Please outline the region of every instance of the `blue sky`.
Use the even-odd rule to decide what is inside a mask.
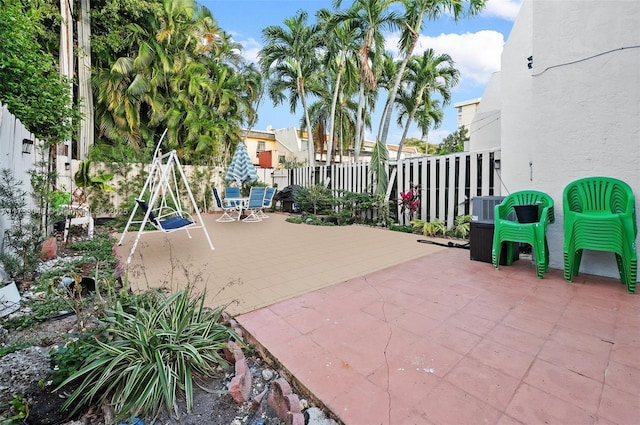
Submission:
[[[459,84],[453,88],[451,103],[444,111],[444,120],[439,129],[431,130],[429,134],[429,142],[436,143],[457,128],[457,113],[453,103],[481,97],[491,74],[500,69],[500,55],[508,37],[522,0],[488,0],[486,8],[481,15],[455,22],[447,17],[435,22],[429,21],[424,24],[419,43],[414,54],[421,54],[424,49],[432,48],[438,53],[447,53],[453,58],[461,76]],[[198,2],[209,9],[221,28],[231,35],[235,41],[243,45],[242,55],[249,60],[255,62],[262,43],[261,30],[270,25],[282,25],[284,19],[292,16],[300,9],[306,10],[311,21],[319,8],[332,9],[332,0],[201,0]],[[302,107],[298,107],[296,115],[290,115],[288,105],[275,107],[266,95],[259,110],[259,119],[253,129],[264,130],[269,126],[276,128],[299,127]],[[396,44],[400,34],[388,33],[386,37],[388,50],[397,54]],[[398,143],[403,130],[393,124],[389,136],[388,143]],[[421,134],[417,129],[411,128],[408,137],[420,138]],[[374,114],[372,122],[373,129],[377,129],[380,117]],[[342,0],[342,10],[350,5],[352,1]],[[367,133],[366,140],[375,140],[375,134]],[[383,100],[387,97],[381,93],[379,98]]]

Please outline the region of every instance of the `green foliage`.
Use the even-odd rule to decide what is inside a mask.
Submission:
[[[113,174],[99,174],[91,177],[91,160],[87,160],[80,163],[77,171],[74,176],[74,183],[81,188],[93,188],[102,191],[113,191],[113,188],[106,183],[113,179]]]
[[[51,191],[51,207],[55,210],[59,210],[62,206],[70,204],[71,199],[71,194],[67,192],[59,191]]]
[[[304,166],[307,164],[307,160],[298,160],[298,159],[294,157],[289,159],[284,158],[280,158],[279,161],[279,165],[284,169],[290,169],[299,168]]]
[[[71,81],[60,77],[54,58],[38,42],[36,35],[45,33],[42,19],[45,12],[43,9],[49,7],[43,2],[37,2],[37,6],[17,0],[5,0],[0,9],[0,38],[2,45],[0,52],[0,102],[6,104],[8,108],[39,140],[61,141],[70,139],[80,116],[78,107],[72,105],[71,92]],[[30,5],[23,7],[22,3]]]
[[[468,239],[469,237],[470,227],[471,215],[462,215],[455,218],[453,227],[450,229],[449,233],[454,237],[462,239]]]
[[[376,141],[373,148],[371,160],[371,172],[376,182],[375,189],[375,193],[380,194],[385,194],[388,186],[388,178],[386,166],[388,162],[388,151],[386,145],[380,141]]]
[[[304,222],[304,218],[301,216],[292,216],[287,218],[284,220],[290,223],[299,224],[300,224]]]
[[[27,206],[28,193],[22,189],[22,182],[16,179],[10,169],[1,169],[0,174],[0,208],[10,220],[11,225],[4,232],[4,250],[0,255],[0,261],[3,265],[6,272],[13,278],[24,280],[30,279],[33,271],[39,259],[40,250],[44,239],[40,227],[40,221],[32,216]]]
[[[59,386],[67,379],[74,374],[78,372],[89,356],[93,354],[97,346],[92,342],[96,338],[104,338],[101,334],[101,330],[93,330],[95,331],[85,332],[76,337],[69,340],[65,344],[50,351],[52,363],[54,365],[51,380],[51,384],[55,387]]]
[[[409,225],[405,225],[393,224],[389,226],[389,230],[407,233],[413,233],[413,227]]]
[[[383,226],[389,225],[391,221],[390,214],[390,203],[383,194],[356,193],[352,192],[344,192],[341,197],[337,200],[341,208],[343,214],[351,223],[356,222],[372,223]]]
[[[404,147],[415,147],[419,153],[431,155],[435,155],[437,151],[437,145],[429,143],[417,138],[407,138],[404,142]]]
[[[107,402],[115,409],[118,419],[131,415],[154,414],[163,408],[169,411],[176,411],[178,397],[186,399],[187,410],[191,410],[193,401],[193,376],[206,376],[214,372],[216,365],[228,366],[220,352],[230,338],[240,341],[239,337],[221,318],[223,307],[213,310],[204,309],[205,295],[192,296],[187,288],[169,296],[154,292],[145,297],[132,299],[133,304],[128,305],[118,301],[113,308],[106,309],[105,321],[108,325],[104,340],[95,339],[88,342],[89,355],[80,369],[60,385],[75,383],[80,384],[66,401],[63,408],[71,408],[74,412],[95,402],[101,404]]]
[[[27,399],[19,395],[13,395],[13,399],[9,403],[13,416],[6,418],[0,418],[0,424],[7,425],[21,425],[25,423],[24,420],[28,417],[29,413],[29,403]]]
[[[295,202],[299,204],[302,211],[314,214],[314,215],[323,214],[332,214],[335,201],[332,191],[324,186],[319,184],[301,188],[293,193]]]
[[[114,261],[113,252],[113,246],[115,242],[115,239],[104,232],[96,232],[93,239],[80,241],[69,244],[68,248],[72,250],[81,252],[84,258],[83,261],[87,259],[95,260],[108,264]]]
[[[36,341],[27,340],[21,338],[19,339],[11,342],[11,343],[0,345],[0,358],[12,353],[16,352],[29,347],[36,345]]]
[[[436,236],[445,235],[446,231],[446,226],[444,221],[440,219],[435,219],[430,222],[423,220],[418,219],[414,220],[411,220],[410,223],[413,227],[413,228],[418,230],[425,236]]]
[[[460,152],[464,151],[464,143],[469,140],[468,131],[465,127],[461,127],[454,132],[445,137],[437,147],[437,155],[445,155],[453,153]]]

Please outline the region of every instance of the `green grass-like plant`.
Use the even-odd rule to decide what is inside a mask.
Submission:
[[[230,339],[241,340],[236,332],[221,320],[222,307],[212,310],[204,308],[205,295],[191,296],[187,288],[168,296],[157,292],[139,299],[137,304],[125,305],[118,301],[113,308],[106,310],[106,338],[97,338],[90,342],[89,355],[80,369],[61,384],[58,388],[70,384],[78,386],[64,403],[63,409],[71,409],[72,414],[94,403],[109,403],[115,411],[117,420],[129,416],[154,415],[162,409],[178,414],[178,397],[184,396],[187,410],[191,411],[193,403],[193,378],[197,376],[210,376],[218,365],[225,367],[229,365],[220,353]]]

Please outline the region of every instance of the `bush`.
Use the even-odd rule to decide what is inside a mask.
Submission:
[[[191,410],[193,403],[193,376],[209,376],[214,372],[216,365],[229,366],[220,353],[230,338],[240,341],[240,336],[221,320],[223,307],[213,310],[204,309],[205,296],[193,297],[187,288],[169,296],[152,291],[142,298],[136,297],[132,306],[117,302],[113,308],[106,311],[107,328],[104,340],[94,339],[87,342],[88,356],[80,369],[63,382],[57,389],[69,384],[78,386],[64,403],[63,409],[72,408],[72,414],[96,402],[102,404],[106,402],[113,406],[118,420],[128,416],[154,415],[162,409],[176,412],[178,397],[183,396],[187,404],[187,410]]]
[[[294,193],[294,200],[299,204],[302,211],[316,215],[329,214],[333,213],[333,208],[335,204],[335,200],[331,190],[321,185],[317,184],[312,186],[301,188]]]

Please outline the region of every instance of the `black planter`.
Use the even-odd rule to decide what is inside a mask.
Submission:
[[[539,218],[539,204],[529,204],[527,205],[515,205],[514,207],[517,219],[519,223],[533,223],[538,222]]]
[[[65,230],[66,221],[67,220],[64,219],[60,220],[55,223],[54,224],[54,229],[59,232],[61,232]]]

